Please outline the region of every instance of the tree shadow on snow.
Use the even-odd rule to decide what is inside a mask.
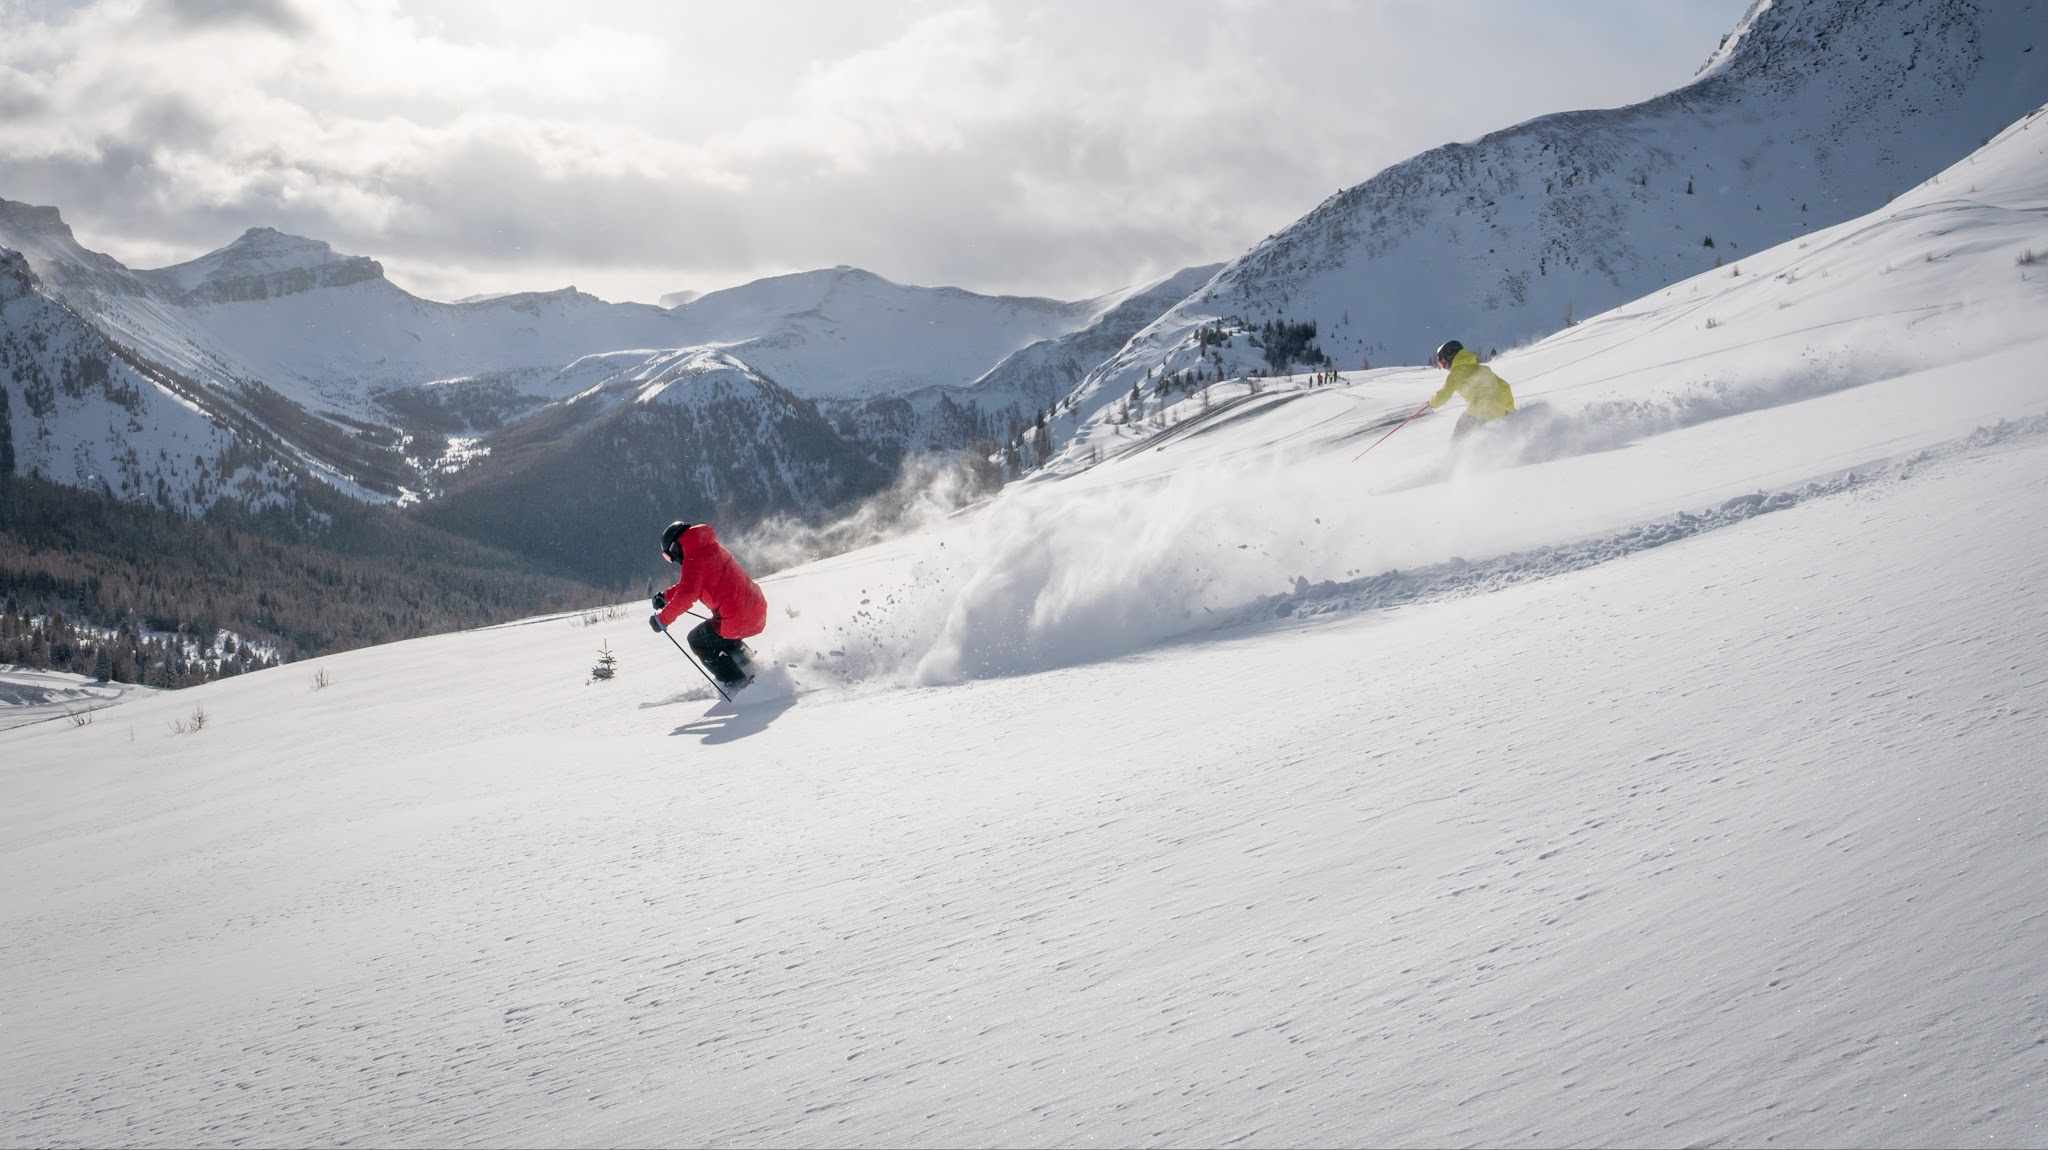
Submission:
[[[727,743],[759,733],[796,702],[792,696],[761,700],[757,703],[728,704],[720,703],[700,718],[677,727],[670,733],[675,736],[700,735],[703,744],[712,745]]]

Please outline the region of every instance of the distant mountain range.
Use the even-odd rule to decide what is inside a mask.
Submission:
[[[994,441],[1072,388],[1085,371],[1216,269],[1196,269],[1135,290],[1077,302],[906,286],[848,267],[771,278],[664,307],[608,303],[571,288],[447,304],[418,298],[389,283],[377,261],[263,227],[187,264],[137,271],[79,245],[56,209],[0,200],[0,247],[6,254],[0,333],[10,469],[134,502],[200,515],[223,499],[244,508],[300,505],[298,486],[315,480],[364,502],[430,506],[426,518],[488,531],[488,541],[563,560],[565,571],[606,583],[634,566],[588,536],[645,529],[678,513],[742,522],[770,513],[813,513],[885,486],[905,453]],[[628,477],[637,485],[625,506],[606,503]]]

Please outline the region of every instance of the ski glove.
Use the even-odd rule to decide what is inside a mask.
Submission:
[[[665,607],[666,603],[663,593],[656,593],[652,598],[652,605],[655,611],[660,611]]]
[[[660,619],[658,614],[650,615],[649,620],[652,630],[656,632],[665,632],[666,628]]]

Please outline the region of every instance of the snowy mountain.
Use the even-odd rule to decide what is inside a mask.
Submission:
[[[0,201],[0,245],[22,251],[45,280],[80,311],[182,370],[257,378],[304,406],[329,408],[357,418],[377,417],[380,391],[514,372],[542,378],[584,356],[625,350],[715,347],[753,363],[805,398],[852,398],[972,380],[1016,348],[1082,327],[1100,311],[1099,302],[984,296],[952,288],[907,287],[851,267],[776,277],[698,297],[673,308],[608,303],[573,289],[510,294],[451,304],[420,299],[388,282],[376,260],[339,254],[323,242],[255,227],[226,247],[181,265],[135,273],[79,245],[54,210]]]
[[[1035,343],[1006,357],[971,386],[982,391],[1014,393],[1029,407],[1045,407],[1063,398],[1086,377],[1086,372],[1110,357],[1159,316],[1208,282],[1224,265],[1212,264],[1188,268],[1119,297],[1087,326],[1064,336]]]
[[[2036,0],[1896,0],[1758,0],[1693,84],[1625,109],[1550,114],[1470,143],[1449,144],[1404,161],[1335,196],[1242,256],[1095,371],[1075,399],[1084,417],[1152,375],[1193,370],[1226,377],[1272,368],[1261,348],[1240,334],[1220,349],[1197,339],[1204,327],[1256,328],[1273,320],[1317,326],[1313,347],[1340,369],[1424,361],[1441,341],[1455,337],[1484,353],[1514,346],[1696,272],[1741,262],[1765,247],[1871,210],[1956,159],[2048,97],[2048,14]]]
[[[184,264],[137,273],[137,278],[163,291],[180,305],[191,306],[258,301],[383,279],[382,265],[366,257],[340,257],[325,243],[285,234],[269,228],[253,228],[229,246]]]
[[[0,244],[23,252],[37,270],[74,307],[179,368],[259,379],[307,407],[326,407],[359,418],[379,416],[381,392],[498,375],[543,380],[584,356],[636,349],[717,348],[757,366],[803,397],[854,399],[938,385],[965,385],[1016,348],[1077,329],[1095,320],[1103,302],[984,296],[952,288],[906,287],[852,267],[777,277],[698,297],[673,308],[608,303],[574,290],[503,295],[449,305],[417,298],[389,283],[376,260],[336,253],[323,242],[256,227],[226,247],[185,264],[135,273],[78,245],[54,210],[0,201]],[[564,398],[543,389],[538,399]]]
[[[54,210],[0,200],[0,248],[21,251],[48,294],[209,417],[253,432],[265,451],[359,498],[407,503],[432,498],[458,469],[498,467],[495,439],[614,375],[654,372],[676,351],[715,349],[808,402],[885,467],[914,451],[1004,440],[1065,394],[1052,437],[1069,445],[1134,387],[1170,375],[1184,386],[1276,368],[1275,358],[1327,356],[1338,368],[1417,360],[1450,334],[1486,351],[1515,345],[1650,289],[1872,208],[2046,97],[2036,0],[1758,3],[1690,86],[1629,109],[1562,113],[1409,159],[1338,195],[1219,271],[1192,269],[1145,288],[1078,303],[905,286],[847,267],[776,277],[709,294],[675,293],[676,307],[608,303],[571,288],[439,304],[391,285],[375,260],[261,227],[188,264],[136,272],[80,246]],[[46,423],[37,454],[14,444],[13,457],[72,481],[95,470],[49,460],[99,457]],[[166,450],[156,466],[168,490],[201,489],[219,465]],[[1254,333],[1277,322],[1315,329],[1282,350]],[[119,424],[118,404],[73,424]]]
[[[232,426],[253,427],[282,454],[355,497],[409,503],[436,495],[451,473],[466,467],[489,469],[552,431],[515,432],[523,421],[538,419],[545,430],[581,422],[552,414],[557,406],[607,380],[658,373],[678,356],[708,349],[735,359],[791,396],[817,404],[885,466],[913,448],[961,448],[1045,402],[1042,382],[1026,390],[975,381],[1018,349],[1110,322],[1131,328],[1132,306],[1151,307],[1147,321],[1174,301],[1156,290],[1074,302],[903,286],[851,267],[777,277],[689,299],[670,309],[609,303],[575,290],[504,295],[450,305],[417,298],[388,282],[376,260],[337,253],[326,243],[256,227],[218,251],[181,265],[137,272],[81,247],[55,210],[0,200],[0,247],[20,251],[51,294],[128,357],[149,363],[202,412]],[[14,452],[39,472],[68,483],[77,469],[48,470],[44,458],[82,451],[44,424],[41,453]],[[169,453],[162,464],[171,488],[193,487],[203,479],[187,453]],[[737,486],[792,492],[781,476],[731,477]],[[787,461],[793,443],[759,444],[763,458]],[[816,510],[808,502],[778,510]]]
[[[872,397],[859,402],[826,401],[822,404],[842,430],[859,440],[904,451],[948,448],[976,442],[997,442],[1072,391],[1092,368],[1124,346],[1131,337],[1212,277],[1221,265],[1191,267],[1159,280],[1088,302],[1097,310],[1086,325],[1056,337],[1039,340],[1010,353],[966,386],[932,386]]]
[[[629,603],[616,619],[588,613],[388,645],[0,732],[0,911],[7,967],[0,1125],[32,1144],[523,1144],[1998,1145],[2035,1143],[2048,1123],[2047,915],[2048,606],[2038,594],[2048,518],[2048,109],[1876,211],[1701,272],[1498,358],[1524,402],[1518,421],[1451,449],[1446,416],[1422,419],[1362,455],[1440,376],[1417,368],[1217,386],[1094,468],[1026,483],[916,534],[768,578],[763,683],[725,708]],[[630,410],[659,380],[587,399]],[[587,682],[601,650],[619,656],[612,680]]]
[[[690,349],[622,363],[597,359],[612,371],[587,389],[490,439],[493,466],[471,467],[455,476],[442,496],[418,508],[419,516],[454,533],[507,545],[558,570],[611,585],[646,567],[649,540],[678,515],[741,524],[791,509],[826,507],[881,488],[891,477],[861,446],[840,436],[813,405],[724,352]]]
[[[33,473],[76,488],[103,492],[115,498],[199,515],[223,496],[251,509],[290,504],[294,481],[275,446],[251,423],[226,410],[210,417],[192,398],[192,390],[148,363],[125,353],[48,291],[20,253],[0,249],[0,378],[8,382],[0,392],[0,474]]]
[[[1031,297],[990,297],[954,288],[907,288],[860,269],[843,267],[775,277],[704,295],[674,310],[695,336],[690,343],[714,345],[770,375],[794,393],[815,400],[855,400],[974,380],[1010,352],[1036,341],[1065,334],[1091,323],[1103,306],[1099,300],[1067,302]]]
[[[141,418],[126,404],[83,394],[67,429],[45,424],[34,431],[46,441],[46,457],[87,457],[93,450],[80,438],[101,425],[124,425],[120,438],[146,455],[153,445],[164,488],[199,495],[165,504],[197,514],[223,499],[254,510],[241,485],[220,485],[222,442],[190,452],[182,447],[195,433],[180,423],[194,417],[233,440],[239,453],[286,470],[266,491],[290,489],[303,479],[317,479],[351,497],[372,502],[399,500],[421,483],[419,469],[403,455],[404,432],[375,421],[357,418],[326,404],[294,377],[275,375],[276,387],[210,334],[180,299],[222,294],[276,294],[290,288],[315,295],[306,285],[351,280],[342,291],[361,290],[364,262],[334,256],[328,247],[267,232],[188,267],[141,274],[80,246],[55,210],[0,200],[0,252],[18,252],[47,302],[88,333],[79,337],[146,376],[151,403],[163,405],[168,423]],[[48,465],[22,450],[23,413],[14,411],[16,471],[98,491],[79,467]],[[156,501],[154,480],[141,488],[114,485],[105,489],[126,502]],[[9,408],[26,381],[12,376],[0,380]],[[36,342],[31,331],[10,329],[9,335]],[[126,428],[122,411],[138,417]],[[181,443],[175,452],[157,439]]]

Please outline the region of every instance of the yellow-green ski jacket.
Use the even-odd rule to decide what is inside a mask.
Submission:
[[[1488,368],[1478,363],[1475,353],[1468,348],[1458,352],[1454,358],[1443,387],[1428,401],[1431,408],[1440,408],[1454,393],[1463,397],[1469,414],[1482,421],[1498,420],[1515,410],[1514,400],[1508,384]]]

